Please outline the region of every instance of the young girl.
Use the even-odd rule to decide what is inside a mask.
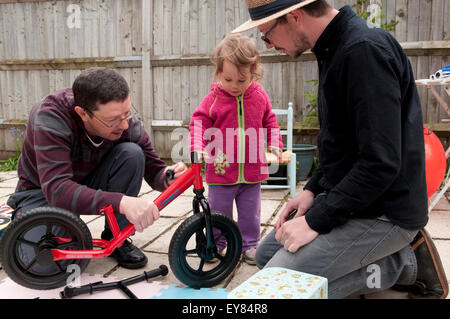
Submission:
[[[206,162],[206,181],[209,186],[208,202],[212,211],[219,211],[233,219],[233,200],[235,200],[238,213],[238,225],[242,234],[244,258],[247,263],[255,264],[254,256],[260,237],[261,182],[268,178],[268,169],[265,154],[265,143],[267,138],[268,149],[279,157],[283,146],[277,121],[268,95],[257,82],[262,79],[263,71],[256,45],[249,37],[238,34],[234,34],[226,37],[209,56],[216,69],[214,78],[220,80],[212,86],[210,91],[193,114],[190,125],[191,143],[191,150],[204,154]],[[218,250],[224,250],[223,243],[218,242]]]

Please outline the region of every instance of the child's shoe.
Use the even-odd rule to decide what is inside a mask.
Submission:
[[[243,253],[244,260],[247,264],[252,265],[256,265],[255,257],[256,249],[257,248],[251,248],[249,249]]]
[[[209,264],[218,262],[220,260],[216,257],[215,257],[212,259],[205,262],[208,263],[209,263]],[[223,249],[218,251],[218,254],[223,257],[224,256],[225,256],[226,251],[226,247]]]

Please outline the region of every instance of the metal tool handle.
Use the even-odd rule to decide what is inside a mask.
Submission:
[[[63,289],[65,290],[59,294],[61,294],[61,298],[65,299],[69,299],[79,295],[86,294],[92,294],[95,289],[95,288],[104,283],[102,281],[94,283],[78,287],[67,286]]]
[[[167,179],[169,180],[173,180],[175,176],[175,171],[172,169],[168,169],[165,174],[166,174]]]
[[[297,209],[293,209],[295,210],[291,211],[286,219],[286,221],[288,221],[294,218],[298,211]]]
[[[161,265],[158,269],[152,270],[140,275],[127,279],[118,282],[108,283],[98,282],[78,287],[67,286],[60,294],[62,299],[69,299],[79,295],[86,294],[91,294],[95,291],[107,290],[114,289],[120,289],[126,293],[130,297],[134,296],[129,289],[123,289],[127,287],[126,286],[145,280],[159,276],[166,276],[168,273],[168,269],[166,265]]]

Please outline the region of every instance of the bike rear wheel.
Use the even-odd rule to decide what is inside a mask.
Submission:
[[[211,253],[219,261],[213,264],[208,264],[207,242],[206,231],[206,224],[204,212],[195,214],[182,223],[173,235],[169,249],[169,262],[173,273],[181,282],[193,288],[210,287],[215,286],[232,273],[240,259],[242,250],[242,241],[241,234],[235,222],[228,217],[219,212],[211,212],[211,218],[212,226],[214,230],[214,238]],[[226,252],[223,256],[219,253],[216,244],[221,240],[226,242]]]
[[[89,262],[89,259],[76,259],[53,261],[53,255],[50,249],[75,250],[92,250],[92,240],[90,232],[85,223],[77,216],[69,211],[52,207],[40,207],[29,211],[15,218],[0,237],[0,258],[3,268],[10,278],[20,285],[33,289],[44,290],[58,288],[67,285],[69,276],[83,273]]]

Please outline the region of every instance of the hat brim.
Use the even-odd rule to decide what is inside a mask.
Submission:
[[[231,33],[239,33],[250,30],[251,29],[266,23],[270,21],[285,15],[290,12],[294,10],[305,6],[312,3],[313,2],[317,0],[306,0],[299,3],[289,7],[272,15],[269,16],[262,19],[256,20],[249,20],[232,31]]]

